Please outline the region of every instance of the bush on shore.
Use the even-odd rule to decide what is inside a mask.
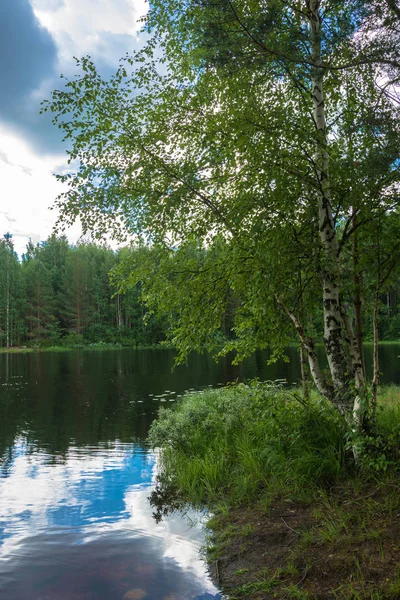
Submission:
[[[151,498],[156,518],[188,503],[211,509],[214,515],[207,524],[212,533],[207,551],[207,560],[216,582],[233,600],[262,600],[267,597],[282,600],[293,598],[308,600],[397,600],[400,596],[399,547],[397,541],[400,534],[400,488],[398,475],[400,439],[400,389],[392,386],[382,390],[374,432],[358,444],[361,460],[355,465],[352,447],[353,441],[342,418],[326,401],[314,394],[310,403],[305,403],[299,394],[275,386],[254,383],[247,386],[242,384],[185,396],[175,409],[162,409],[150,432],[150,442],[161,449],[158,485]]]
[[[161,409],[158,418],[152,425],[149,440],[152,446],[161,448],[160,482],[177,490],[181,498],[192,503],[212,505],[221,501],[240,503],[253,500],[260,491],[276,493],[287,489],[301,497],[321,488],[326,488],[355,475],[356,471],[343,419],[327,401],[315,395],[310,403],[305,403],[299,395],[275,386],[254,382],[250,385],[241,384],[221,389],[204,391],[187,396],[173,409]],[[369,477],[394,465],[389,451],[400,445],[399,408],[388,403],[384,410],[378,411],[378,443],[365,448],[358,474]]]

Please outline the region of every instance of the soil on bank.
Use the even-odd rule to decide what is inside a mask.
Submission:
[[[369,484],[358,490],[351,484],[334,490],[329,496],[322,496],[316,504],[302,503],[289,498],[280,498],[267,507],[262,505],[242,507],[214,517],[210,523],[212,534],[208,557],[213,578],[230,600],[300,599],[305,600],[400,600],[400,484],[392,479],[390,482]]]

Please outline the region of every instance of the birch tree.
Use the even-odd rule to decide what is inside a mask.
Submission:
[[[235,326],[236,338],[225,345],[224,351],[237,349],[239,358],[266,344],[282,347],[290,324],[296,331],[307,356],[314,383],[353,426],[362,427],[362,394],[365,386],[362,358],[342,291],[344,286],[343,251],[352,243],[356,232],[382,212],[398,210],[398,108],[375,84],[377,69],[398,68],[398,50],[391,44],[389,57],[384,57],[375,38],[369,34],[376,4],[350,0],[333,3],[321,0],[269,0],[261,4],[246,0],[191,3],[154,1],[143,26],[152,37],[144,51],[124,58],[112,79],[104,80],[88,57],[76,61],[82,72],[60,89],[43,108],[54,112],[54,120],[72,144],[68,159],[79,168],[59,177],[69,188],[59,199],[64,224],[80,216],[85,228],[116,235],[141,234],[162,254],[157,271],[142,268],[144,295],[150,303],[171,298],[171,281],[185,277],[186,286],[174,291],[181,306],[188,303],[175,324],[175,340],[183,355],[216,330],[225,307],[223,297],[228,287],[238,298]],[[222,239],[226,249],[212,267],[192,257],[190,246],[213,247]],[[317,297],[323,310],[323,330],[319,339],[312,336],[311,321]],[[323,341],[330,375],[322,374],[315,349],[316,341]],[[352,152],[344,116],[347,110],[354,117]],[[210,291],[207,303],[200,300],[201,285]],[[344,102],[348,90],[352,99]]]

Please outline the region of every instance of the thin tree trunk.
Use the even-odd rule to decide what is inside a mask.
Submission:
[[[81,308],[80,301],[78,298],[77,307],[77,331],[78,335],[80,334],[81,330]]]
[[[347,341],[348,339],[350,357],[354,380],[356,394],[353,403],[353,424],[356,426],[357,430],[361,430],[364,418],[364,413],[362,399],[364,393],[365,381],[364,370],[357,337],[354,332],[351,321],[346,311],[343,306],[342,311],[343,322],[345,326]]]
[[[38,335],[40,341],[42,337],[42,330],[41,315],[40,296],[40,289],[39,287],[38,294],[37,313],[37,317]]]
[[[7,272],[7,296],[6,317],[6,345],[8,349],[10,346],[10,300],[9,279],[9,275]]]
[[[311,374],[314,382],[319,392],[328,399],[333,402],[334,400],[333,390],[326,381],[321,372],[319,362],[316,354],[314,341],[305,333],[304,328],[299,318],[291,311],[288,308],[281,297],[277,296],[276,297],[277,302],[283,312],[290,318],[294,325],[297,333],[303,346],[306,351]]]
[[[319,225],[319,231],[323,252],[322,279],[323,289],[324,342],[334,390],[333,401],[342,414],[348,417],[352,410],[347,376],[348,364],[343,341],[343,323],[340,306],[339,289],[338,242],[332,215],[329,170],[329,160],[323,87],[324,69],[317,65],[322,65],[321,54],[321,29],[320,0],[308,0],[310,28],[312,49],[312,61],[316,66],[312,71],[312,85],[313,115],[316,133],[315,169],[317,174],[319,190],[318,199]]]
[[[122,329],[123,325],[122,315],[121,311],[120,296],[121,295],[117,294],[117,325],[118,329]]]
[[[301,378],[303,397],[305,401],[310,401],[310,390],[309,373],[307,365],[307,352],[304,344],[300,339],[300,346],[299,350],[300,354]],[[301,262],[299,258],[298,263],[299,285],[299,294],[300,316],[301,321],[304,323],[304,314],[303,291],[302,273]]]
[[[377,395],[379,380],[379,349],[378,351],[379,337],[378,321],[379,313],[379,277],[378,282],[376,287],[374,304],[373,321],[373,369],[372,392],[372,407],[371,405],[372,416],[373,420],[375,418],[377,401]]]
[[[6,347],[9,348],[10,346],[10,275],[9,270],[10,272],[9,261],[9,249],[7,249],[7,265],[6,288],[6,343]]]
[[[361,355],[359,351],[358,341],[353,329],[351,321],[344,308],[342,310],[342,315],[346,331],[346,336],[348,341],[349,347],[349,351],[353,373],[355,385],[356,390],[360,390],[364,386],[365,380],[362,362]]]
[[[300,342],[300,350],[299,348],[300,356],[301,376],[303,397],[305,401],[310,400],[310,389],[307,364],[307,352],[303,342]]]
[[[362,365],[364,381],[366,377],[365,360],[363,342],[364,335],[362,321],[362,299],[361,295],[362,285],[362,278],[360,273],[359,264],[358,231],[354,231],[353,238],[353,265],[354,273],[353,278],[355,291],[354,296],[355,331],[359,353]],[[353,227],[355,227],[357,217],[353,214]]]

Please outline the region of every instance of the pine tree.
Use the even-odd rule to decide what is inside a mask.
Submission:
[[[27,334],[28,340],[39,344],[48,341],[55,341],[58,337],[58,330],[57,321],[54,315],[55,300],[55,296],[52,285],[52,278],[51,273],[39,257],[39,251],[36,251],[33,257],[25,258],[23,265],[23,271],[26,288],[26,317]]]
[[[21,277],[21,266],[18,261],[18,258],[14,250],[11,234],[7,233],[0,242],[0,335],[1,345],[8,348],[13,345],[20,343],[24,330],[22,318],[24,306],[24,289]]]

